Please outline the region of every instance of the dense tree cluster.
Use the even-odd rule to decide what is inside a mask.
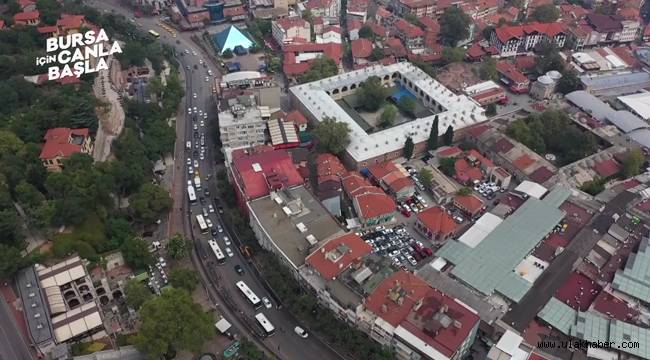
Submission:
[[[321,151],[328,152],[337,155],[343,152],[350,142],[349,135],[350,130],[347,123],[335,121],[336,119],[327,117],[322,120],[313,131],[313,135],[316,137],[318,146]]]
[[[559,165],[564,165],[583,158],[593,153],[597,150],[597,145],[595,137],[591,133],[582,131],[573,125],[567,114],[560,111],[548,110],[540,114],[533,114],[526,118],[515,121],[508,127],[507,134],[516,140],[524,144],[539,154],[551,153],[557,156]]]
[[[359,86],[356,92],[359,106],[363,111],[374,112],[380,109],[384,104],[391,91],[383,86],[380,78],[376,76],[371,76]]]
[[[338,67],[335,61],[327,56],[323,56],[313,61],[308,71],[301,75],[299,78],[300,83],[304,83],[311,82],[319,80],[336,75],[338,72]]]
[[[453,6],[446,8],[439,21],[440,23],[440,35],[445,42],[451,46],[455,46],[459,41],[467,39],[470,35],[469,31],[472,21],[470,17],[463,11],[461,7]]]

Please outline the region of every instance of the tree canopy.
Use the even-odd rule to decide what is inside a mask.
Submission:
[[[544,23],[549,23],[554,22],[558,19],[560,14],[558,9],[554,3],[541,5],[535,8],[532,13],[530,17],[533,20]]]
[[[445,61],[449,63],[456,62],[461,62],[464,60],[465,56],[465,49],[464,49],[460,47],[447,47],[445,48],[444,48],[442,53],[442,57]]]
[[[430,188],[432,184],[433,176],[432,171],[426,167],[421,169],[420,170],[418,174],[418,178],[420,182],[426,188]]]
[[[627,178],[638,175],[640,172],[641,168],[645,162],[645,157],[642,151],[638,148],[634,148],[629,151],[626,156],[623,162],[623,177]]]
[[[371,76],[359,86],[356,92],[356,95],[358,99],[359,107],[364,110],[370,112],[374,112],[380,109],[385,102],[389,94],[389,89],[384,88],[379,77],[375,76]]]
[[[152,299],[144,303],[139,312],[142,323],[136,338],[136,346],[147,355],[147,359],[159,359],[164,356],[182,350],[199,351],[204,343],[212,337],[214,333],[211,316],[203,312],[200,306],[193,302],[187,290],[171,288],[161,292],[161,296]]]
[[[567,70],[562,73],[562,77],[558,80],[557,87],[557,91],[565,95],[571,92],[579,90],[582,88],[582,84],[580,80],[576,71],[572,70]]]
[[[439,120],[437,114],[434,118],[433,122],[427,142],[427,149],[430,150],[434,150],[438,148],[439,129]]]
[[[451,145],[453,141],[454,137],[454,130],[452,126],[450,124],[443,135],[443,144],[447,146]]]
[[[397,109],[394,105],[390,104],[386,104],[388,105],[385,105],[382,112],[380,116],[379,126],[383,128],[387,128],[393,125],[397,114]]]
[[[440,159],[439,165],[439,169],[446,175],[450,177],[455,175],[455,165],[456,159],[452,158],[442,158],[444,159]]]
[[[496,66],[496,59],[491,57],[484,60],[481,64],[479,71],[479,75],[482,80],[487,80],[498,81],[499,75]]]
[[[299,82],[302,83],[312,82],[336,75],[338,72],[338,67],[335,61],[327,56],[323,56],[314,60],[308,71],[303,74],[299,76]]]
[[[145,269],[149,265],[153,265],[154,262],[146,242],[142,239],[138,237],[131,237],[122,244],[121,251],[126,262],[132,269]]]
[[[335,119],[331,117],[326,117],[315,127],[313,134],[318,141],[317,143],[320,150],[337,155],[343,152],[350,143],[349,134],[350,130],[348,124],[343,122],[339,122]]]
[[[133,195],[130,199],[130,206],[133,210],[136,218],[143,223],[151,223],[157,219],[162,213],[168,211],[172,205],[172,200],[167,191],[161,187],[157,185],[146,183],[141,188],[139,192]]]
[[[125,285],[124,290],[125,294],[125,298],[127,305],[133,309],[137,310],[147,301],[152,298],[153,295],[149,288],[143,283],[135,279],[129,279]]]
[[[469,38],[469,29],[471,22],[471,18],[466,14],[463,11],[460,7],[452,6],[446,8],[439,21],[440,23],[440,34],[447,44],[454,46],[460,41]]]
[[[363,25],[359,30],[359,37],[362,38],[370,39],[374,39],[374,33],[372,29],[369,25]]]
[[[403,154],[406,159],[411,159],[413,155],[414,149],[414,145],[413,141],[411,137],[407,137],[406,141],[405,142],[403,150]]]
[[[176,288],[181,288],[186,290],[191,293],[195,290],[199,282],[199,278],[197,272],[191,269],[176,268],[171,270],[169,276],[169,280],[172,286]]]
[[[188,243],[184,237],[180,234],[176,234],[168,240],[167,249],[169,256],[177,261],[186,257],[189,251],[188,247]]]

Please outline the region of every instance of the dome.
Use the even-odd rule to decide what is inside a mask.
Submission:
[[[554,81],[556,81],[562,77],[562,75],[557,71],[553,70],[546,72],[546,76],[553,80]]]
[[[549,77],[547,75],[543,75],[539,77],[538,77],[537,81],[542,84],[547,85],[553,84],[554,81]]]

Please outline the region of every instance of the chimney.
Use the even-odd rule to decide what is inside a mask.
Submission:
[[[459,321],[458,320],[454,320],[453,322],[453,326],[458,329],[461,329],[462,327],[462,323]]]
[[[420,298],[415,304],[413,308],[414,311],[418,311],[421,307],[423,304],[423,298]]]
[[[448,306],[449,305],[445,304],[441,306],[439,310],[439,313],[444,314],[448,311]]]
[[[382,304],[381,309],[382,313],[387,313],[388,311],[387,305],[386,304]]]
[[[400,307],[402,305],[404,301],[404,297],[402,296],[400,296],[397,301],[397,303]]]

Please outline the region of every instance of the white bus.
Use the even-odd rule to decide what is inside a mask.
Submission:
[[[275,333],[275,329],[274,327],[266,317],[263,313],[259,313],[255,315],[255,318],[260,326],[262,327],[267,337],[271,336]]]
[[[215,240],[209,240],[208,242],[214,254],[217,259],[217,263],[220,265],[224,264],[226,260],[226,258]]]
[[[196,219],[200,229],[201,233],[205,234],[206,233],[208,232],[208,227],[204,219],[203,215],[200,214],[196,216]]]
[[[236,285],[244,296],[245,296],[254,307],[255,309],[259,309],[262,305],[261,301],[255,293],[242,281],[237,281]]]
[[[189,200],[191,204],[197,203],[196,202],[196,194],[193,186],[188,186],[187,189]]]

